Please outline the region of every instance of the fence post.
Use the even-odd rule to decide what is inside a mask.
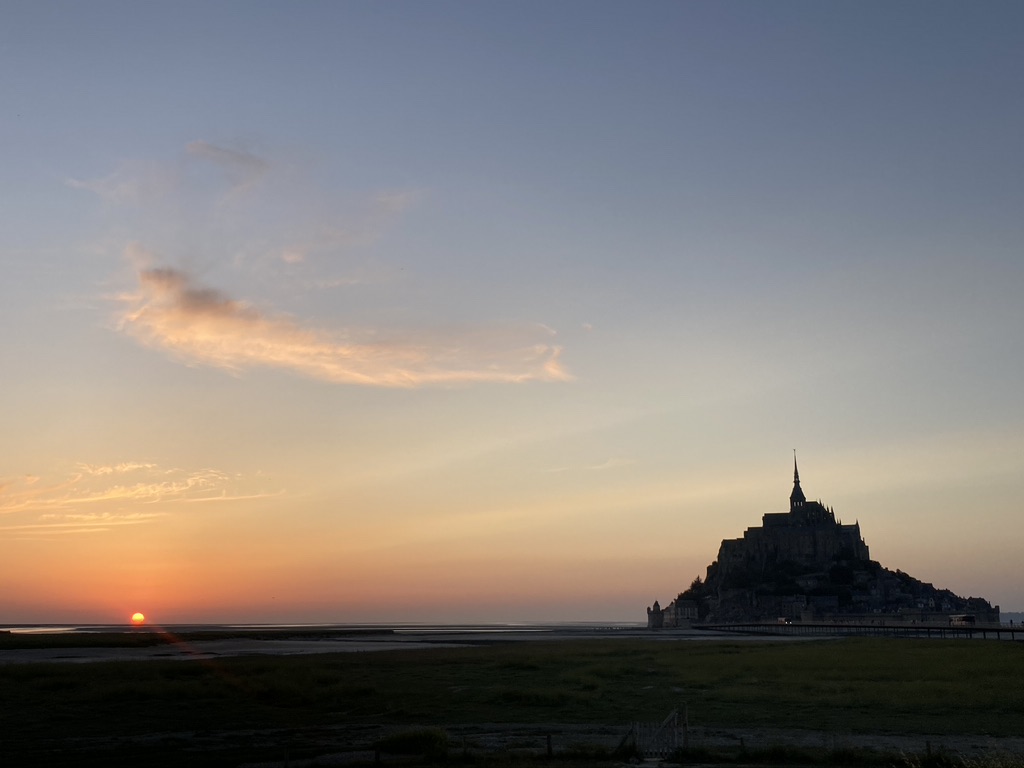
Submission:
[[[683,750],[686,751],[689,749],[688,716],[688,703],[684,701],[683,710]]]

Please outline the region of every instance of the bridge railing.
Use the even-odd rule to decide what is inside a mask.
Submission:
[[[881,621],[874,623],[809,622],[780,623],[776,622],[748,622],[729,624],[692,625],[695,629],[734,633],[795,636],[873,636],[939,638],[1024,639],[1024,626],[955,625],[891,622]]]

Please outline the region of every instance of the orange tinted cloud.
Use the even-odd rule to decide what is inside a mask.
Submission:
[[[509,339],[507,334],[477,334],[472,337],[420,340],[412,337],[353,341],[348,332],[336,333],[305,327],[286,315],[267,313],[196,283],[187,273],[176,269],[143,267],[138,270],[138,292],[121,297],[124,307],[118,326],[146,346],[163,350],[190,364],[204,364],[235,372],[256,367],[272,367],[331,382],[389,387],[486,382],[563,381],[571,378],[559,362],[560,347],[525,338]]]

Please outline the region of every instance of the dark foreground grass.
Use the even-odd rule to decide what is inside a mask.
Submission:
[[[673,708],[686,704],[692,726],[795,728],[837,732],[1024,735],[1024,644],[1005,642],[872,639],[845,639],[803,643],[651,642],[640,640],[594,640],[518,643],[485,647],[283,657],[261,656],[215,660],[10,665],[0,667],[0,760],[40,745],[97,744],[148,734],[180,734],[183,746],[208,733],[377,724],[439,726],[463,723],[597,723],[611,725],[660,720]]]

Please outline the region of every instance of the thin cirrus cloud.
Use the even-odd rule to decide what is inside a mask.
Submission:
[[[411,206],[421,197],[422,193],[415,190],[392,190],[379,193],[371,198],[358,217],[346,224],[340,224],[334,220],[306,234],[303,238],[290,242],[281,249],[280,260],[287,264],[299,264],[307,261],[310,256],[336,253],[371,244],[377,240],[391,220]]]
[[[154,166],[142,166],[138,164],[132,164],[102,177],[93,179],[84,179],[67,178],[66,184],[75,189],[85,190],[94,194],[110,205],[134,207],[141,205],[148,201],[164,198],[174,189],[178,182],[176,173],[166,168]]]
[[[223,147],[201,140],[196,140],[186,145],[186,153],[191,156],[205,159],[223,171],[230,185],[232,193],[242,192],[253,187],[266,174],[270,167],[268,162],[255,154]]]
[[[599,472],[624,468],[635,465],[637,463],[634,459],[618,457],[612,457],[600,463],[575,467],[563,466],[546,469],[545,472],[550,473],[558,473],[574,471]]]
[[[207,469],[188,471],[180,469],[163,469],[152,463],[125,462],[113,465],[79,464],[72,473],[62,480],[48,483],[33,475],[0,484],[0,513],[8,522],[0,527],[9,537],[32,538],[79,533],[96,533],[118,527],[151,523],[166,515],[171,503],[201,503],[266,498],[280,493],[239,493],[235,487],[235,480],[219,470]],[[145,509],[138,509],[138,505],[146,505]]]
[[[190,365],[206,365],[237,373],[256,367],[276,368],[328,382],[383,387],[406,387],[487,382],[564,381],[571,378],[559,361],[560,348],[542,341],[512,340],[500,333],[455,339],[394,339],[354,342],[348,332],[337,333],[306,327],[285,315],[264,312],[197,283],[189,274],[179,269],[142,267],[137,270],[138,291],[120,297],[123,306],[117,327],[143,344],[166,352]]]
[[[118,206],[138,206],[163,201],[186,192],[186,175],[183,163],[167,164],[141,163],[136,161],[126,163],[108,175],[92,179],[66,178],[66,184],[73,188],[92,192],[108,203]],[[222,175],[226,192],[222,199],[232,199],[255,187],[271,169],[271,163],[254,154],[218,146],[198,139],[185,146],[185,156],[214,166]]]
[[[3,526],[0,527],[8,536],[37,538],[44,536],[105,532],[113,528],[148,523],[164,516],[164,512],[136,512],[128,513],[106,512],[96,513],[72,513],[60,514],[52,513],[41,515],[37,522]]]

